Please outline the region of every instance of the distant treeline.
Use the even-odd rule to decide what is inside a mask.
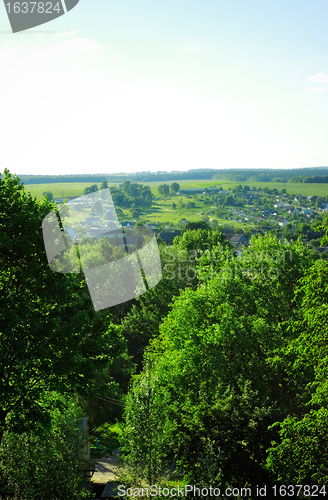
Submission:
[[[109,182],[123,182],[127,180],[135,182],[141,181],[146,182],[166,181],[173,180],[206,179],[211,180],[218,171],[211,169],[201,169],[197,170],[190,170],[186,172],[143,172],[132,174],[119,173],[117,174],[95,174],[91,175],[87,174],[81,175],[17,175],[24,184],[66,183],[79,182],[100,183],[106,180]]]
[[[217,173],[213,176],[213,179],[222,179],[241,182],[279,182],[283,183],[290,182],[300,183],[305,182],[328,182],[328,167],[315,167],[311,168],[289,169],[244,169],[222,170]]]
[[[290,181],[290,182],[303,183],[328,183],[328,175],[318,176],[319,175],[316,175],[312,176],[303,176],[293,177]]]
[[[37,184],[60,183],[87,182],[100,183],[108,179],[108,174],[95,174],[91,175],[87,174],[83,175],[21,175],[17,174],[22,183],[27,184]]]
[[[100,183],[106,180],[109,182],[123,182],[127,180],[134,182],[153,182],[194,180],[214,180],[218,179],[242,182],[279,182],[283,183],[287,182],[304,183],[314,182],[317,183],[328,183],[328,167],[313,167],[311,168],[287,169],[195,169],[182,172],[141,172],[133,174],[120,173],[116,174],[54,175],[19,175],[19,177],[24,184],[65,183],[79,182]]]

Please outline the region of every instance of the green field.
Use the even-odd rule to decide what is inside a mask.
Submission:
[[[33,197],[35,197],[39,200],[43,198],[43,192],[49,191],[52,193],[54,198],[66,198],[78,197],[83,195],[85,188],[93,184],[89,182],[85,183],[81,182],[82,183],[60,183],[38,184],[29,184],[25,185],[25,189],[31,193]],[[118,184],[113,183],[108,185],[118,186]],[[98,187],[99,187],[101,183],[97,183]]]
[[[216,186],[220,186],[224,189],[234,188],[239,185],[247,185],[259,188],[269,187],[271,189],[275,189],[280,190],[284,188],[289,194],[300,194],[304,196],[308,196],[315,195],[324,197],[328,195],[328,184],[318,183],[300,183],[302,184],[288,183],[260,182],[241,182],[221,180],[188,180],[179,182],[181,189],[198,189]],[[53,193],[54,198],[77,197],[83,194],[85,187],[90,186],[90,183],[54,183],[52,184],[35,184],[25,185],[26,190],[38,199],[42,199],[44,191],[50,191]],[[150,185],[153,195],[158,196],[157,187],[161,184],[165,183],[170,185],[173,181],[155,182],[144,183],[144,185]],[[111,185],[118,187],[117,182]]]
[[[181,189],[198,189],[217,186],[223,188],[224,190],[231,189],[239,185],[247,185],[251,187],[262,188],[267,187],[270,189],[276,189],[280,191],[285,188],[288,194],[299,194],[305,196],[311,196],[313,195],[326,197],[328,194],[328,184],[322,183],[286,183],[264,182],[245,182],[221,180],[189,180],[179,182]],[[174,181],[169,181],[165,182],[154,182],[144,183],[145,185],[149,185],[153,193],[158,196],[157,187],[161,184],[167,183],[169,185]]]
[[[146,224],[151,223],[164,226],[173,224],[178,225],[182,218],[192,222],[198,221],[204,216],[211,220],[219,225],[229,225],[237,231],[246,226],[251,228],[255,225],[248,223],[219,218],[212,213],[216,207],[204,203],[204,200],[199,197],[194,197],[192,193],[178,196],[174,195],[166,197],[160,197],[157,188],[162,182],[152,182],[143,184],[150,185],[153,195],[153,204],[151,208],[141,212],[139,220]],[[225,190],[232,189],[240,184],[258,188],[262,188],[267,187],[280,190],[286,189],[287,193],[307,196],[314,195],[327,197],[328,193],[328,184],[304,184],[261,182],[242,183],[233,181],[217,180],[192,180],[179,182],[181,189],[204,189],[207,187],[220,186]],[[83,194],[85,187],[90,186],[90,183],[56,183],[51,184],[25,185],[26,189],[34,196],[42,200],[44,191],[51,191],[55,198],[67,198],[78,197]],[[172,203],[174,202],[178,205],[180,200],[184,205],[189,201],[195,201],[196,207],[191,209],[181,208],[172,209]],[[122,208],[123,214],[119,220],[135,221],[129,209]],[[71,219],[73,223],[78,221],[82,215],[74,213]],[[118,183],[110,185],[118,187]],[[165,182],[170,185],[173,182]]]

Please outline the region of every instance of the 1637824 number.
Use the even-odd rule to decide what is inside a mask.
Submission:
[[[21,14],[30,14],[34,13],[45,14],[51,14],[55,13],[60,14],[61,10],[61,6],[60,2],[38,2],[32,1],[26,2],[8,2],[6,5],[8,14],[16,13],[15,14],[23,13]]]
[[[275,485],[272,487],[273,491],[275,497],[289,497],[300,496],[301,498],[308,497],[326,497],[326,486],[310,485],[302,485],[298,484],[296,485],[281,485],[279,486]]]

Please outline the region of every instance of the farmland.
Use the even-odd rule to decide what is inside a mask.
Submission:
[[[216,180],[211,180],[207,181],[201,180],[187,180],[179,182],[181,189],[203,189],[214,186],[220,186],[224,189],[232,189],[240,184],[244,184],[258,188],[268,187],[270,189],[276,189],[280,191],[284,188],[289,194],[299,194],[305,196],[315,195],[324,197],[328,195],[328,185],[323,183],[285,183],[263,182],[240,183],[236,181]],[[43,198],[43,193],[48,190],[53,194],[54,198],[69,198],[81,196],[83,194],[85,187],[89,187],[90,183],[84,183],[63,183],[41,184],[31,184],[25,186],[28,191],[39,200]],[[154,196],[158,197],[157,187],[163,182],[149,182],[143,184],[150,186]],[[116,183],[108,185],[119,186]],[[167,184],[171,184],[170,180]]]
[[[60,183],[38,184],[29,184],[25,185],[26,191],[30,192],[32,196],[37,198],[40,201],[43,197],[43,192],[49,191],[52,193],[54,198],[69,198],[78,197],[82,195],[86,187],[90,186],[90,182],[84,183],[85,182],[75,183]],[[100,183],[97,185],[100,186]]]
[[[197,197],[192,194],[171,195],[166,197],[159,196],[158,189],[160,182],[150,182],[143,184],[150,187],[153,195],[153,202],[151,208],[143,210],[139,220],[147,224],[151,223],[161,225],[172,225],[177,226],[182,219],[186,219],[191,222],[197,221],[203,217],[207,217],[210,221],[214,215],[214,205],[205,202],[205,198],[198,193]],[[43,198],[43,192],[50,191],[54,198],[72,198],[81,196],[90,183],[53,183],[51,184],[42,184],[26,185],[26,189],[39,200]],[[257,182],[247,184],[251,187],[275,189],[281,190],[286,189],[287,193],[306,196],[314,195],[324,197],[328,195],[328,188],[327,184],[321,184]],[[225,190],[233,189],[241,184],[235,181],[215,180],[203,181],[205,180],[190,180],[180,182],[180,189],[204,189],[215,186],[218,186]],[[241,229],[245,224],[236,220],[229,220],[225,217],[215,216],[214,220],[217,225],[231,224],[235,230]],[[120,220],[125,220],[130,221],[134,220],[129,210],[121,206]],[[186,205],[192,198],[195,202],[194,208],[185,208]],[[118,183],[109,185],[114,187],[118,187]],[[172,209],[172,203],[176,203],[176,208]],[[253,224],[248,222],[248,226],[252,228]]]

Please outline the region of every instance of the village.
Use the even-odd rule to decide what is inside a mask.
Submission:
[[[328,247],[320,246],[320,234],[314,229],[322,223],[323,218],[328,212],[328,197],[294,195],[288,194],[284,188],[280,192],[276,189],[271,190],[267,187],[260,189],[240,185],[228,190],[215,186],[203,189],[181,189],[177,183],[172,183],[171,188],[164,184],[157,188],[160,194],[166,191],[166,196],[156,196],[141,184],[127,182],[127,186],[120,185],[111,189],[115,205],[111,199],[101,200],[101,190],[69,201],[71,225],[66,231],[76,244],[90,239],[107,237],[112,245],[123,245],[122,229],[143,225],[154,231],[158,240],[167,245],[172,245],[174,238],[181,235],[191,222],[199,221],[205,227],[222,231],[235,248],[238,256],[242,253],[244,246],[248,246],[252,235],[265,233],[271,231],[278,237],[288,240],[295,240],[300,236],[302,241],[318,252],[322,258],[328,258]],[[156,219],[160,213],[164,213],[167,219],[166,223]],[[56,199],[57,204],[62,203],[63,199]],[[147,204],[144,203],[146,192]],[[129,191],[135,195],[130,197]]]

